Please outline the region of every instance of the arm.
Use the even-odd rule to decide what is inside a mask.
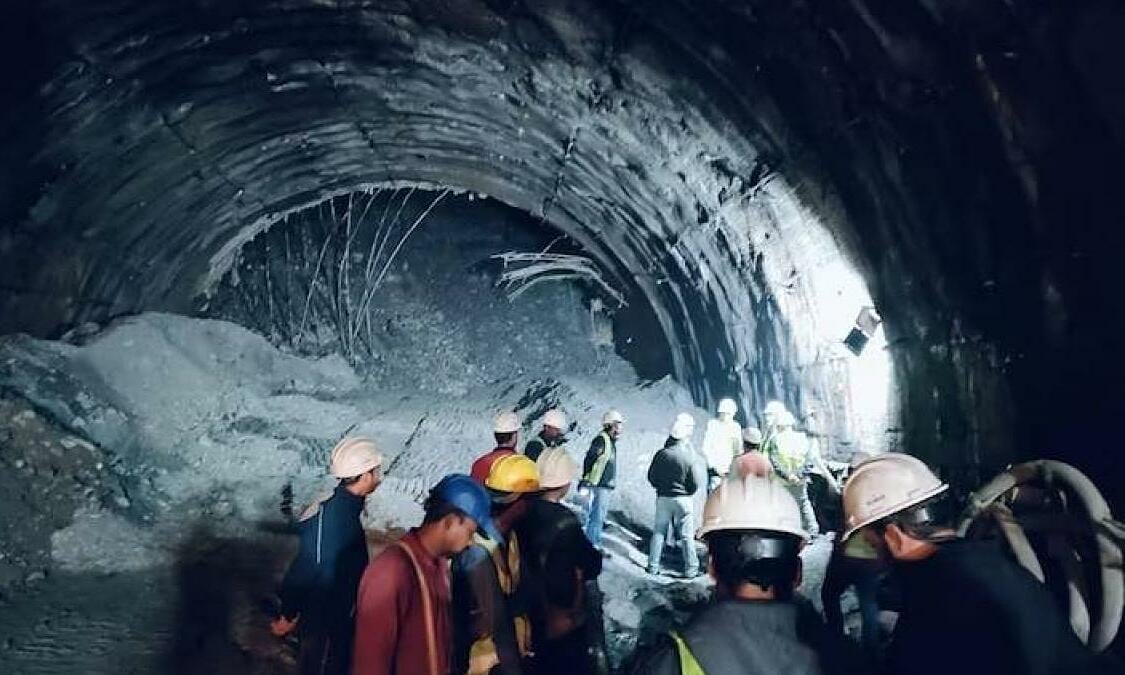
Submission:
[[[695,495],[699,486],[697,480],[695,467],[689,462],[682,467],[685,474],[684,481],[686,489],[689,495]]]
[[[826,479],[833,492],[840,493],[842,490],[840,483],[831,472],[819,451],[818,444],[814,439],[810,438],[808,455],[809,461],[813,467],[813,472],[820,474]]]
[[[363,576],[359,587],[356,611],[354,652],[351,675],[390,675],[394,670],[401,622],[414,587],[412,581],[413,571],[408,569],[402,554],[392,546],[369,565]]]
[[[470,625],[474,627],[474,634],[470,638],[470,650],[472,642],[483,637],[490,637],[494,645],[499,663],[491,672],[502,675],[520,675],[520,657],[512,615],[508,612],[506,599],[501,591],[495,568],[490,558],[484,555],[479,561],[475,561],[464,569],[465,588],[471,595]]]

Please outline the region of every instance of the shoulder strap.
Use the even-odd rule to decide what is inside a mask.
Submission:
[[[702,668],[691,652],[685,640],[675,631],[670,631],[669,634],[675,644],[679,659],[680,669],[681,675],[706,675]]]
[[[412,565],[420,586],[426,627],[426,641],[430,675],[440,675],[438,663],[434,619],[429,590],[425,577],[414,553],[406,543],[399,541],[395,544],[405,552]]]

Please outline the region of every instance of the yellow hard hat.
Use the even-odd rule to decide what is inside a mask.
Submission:
[[[945,492],[949,486],[941,482],[922,461],[910,455],[888,452],[862,462],[853,470],[844,487],[843,496],[846,530],[844,538],[848,538],[864,527],[929,500]]]
[[[498,492],[515,493],[526,493],[535,492],[541,490],[538,470],[534,461],[521,454],[513,454],[501,458],[494,462],[485,481],[485,486]]]

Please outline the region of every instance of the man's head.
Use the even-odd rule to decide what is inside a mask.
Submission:
[[[555,409],[551,409],[544,413],[542,434],[545,438],[554,439],[563,435],[567,427],[567,421],[565,415],[561,410]]]
[[[567,494],[578,471],[577,463],[570,455],[565,448],[557,447],[545,449],[536,462],[540,480],[540,487],[544,490],[543,497],[551,501],[559,501]]]
[[[734,400],[729,398],[723,398],[718,404],[717,409],[718,419],[722,421],[732,421],[738,409]]]
[[[334,448],[331,455],[330,468],[331,475],[339,480],[341,485],[356,496],[365,497],[371,494],[382,481],[382,471],[383,457],[372,440],[361,437],[349,437],[341,440]]]
[[[523,454],[513,454],[501,458],[494,462],[485,481],[492,504],[491,512],[495,517],[499,531],[504,533],[520,520],[527,510],[527,502],[522,497],[536,493],[541,490],[539,475],[536,463]]]
[[[518,434],[521,423],[518,415],[514,412],[507,411],[499,413],[494,420],[493,431],[497,447],[516,447],[518,440]]]
[[[679,441],[690,439],[694,431],[695,425],[694,417],[687,413],[679,413],[670,428],[669,435],[672,439]]]
[[[777,418],[781,413],[788,412],[786,407],[781,401],[773,400],[767,403],[763,410],[762,417],[767,430],[773,429],[776,425]]]
[[[927,558],[936,551],[936,545],[955,537],[944,497],[948,489],[923,462],[911,456],[898,453],[884,453],[861,463],[853,470],[844,487],[843,499],[847,529],[845,539],[861,531],[868,542],[886,551],[898,561],[911,561]]]
[[[760,448],[763,438],[761,431],[755,427],[746,427],[742,433],[742,442],[743,452],[751,452],[756,451]]]
[[[801,527],[800,507],[780,482],[771,477],[732,475],[712,492],[705,505],[700,535],[706,542],[711,555],[710,572],[723,592],[731,596],[749,599],[780,599],[789,597],[800,581],[801,569],[799,552],[809,537]]]
[[[609,410],[603,416],[602,422],[603,428],[612,438],[616,439],[621,433],[624,422],[624,416],[617,410]]]
[[[490,515],[490,500],[484,488],[470,477],[460,474],[451,474],[442,479],[431,491],[424,505],[425,514],[422,528],[433,537],[439,555],[447,557],[455,555],[471,545],[474,533],[479,529],[488,532],[496,531]]]

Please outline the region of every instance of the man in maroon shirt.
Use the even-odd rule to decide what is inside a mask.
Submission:
[[[488,477],[492,464],[497,460],[504,456],[515,454],[518,440],[521,423],[517,414],[509,411],[500,413],[494,420],[494,435],[496,446],[493,450],[474,461],[470,471],[471,476],[483,485]]]
[[[356,612],[356,631],[352,675],[447,675],[450,669],[452,636],[450,605],[449,559],[469,546],[477,529],[489,530],[493,528],[489,515],[490,499],[483,486],[464,474],[453,474],[446,477],[433,488],[424,506],[425,516],[421,526],[413,529],[398,542],[389,547],[368,565],[360,582]]]

